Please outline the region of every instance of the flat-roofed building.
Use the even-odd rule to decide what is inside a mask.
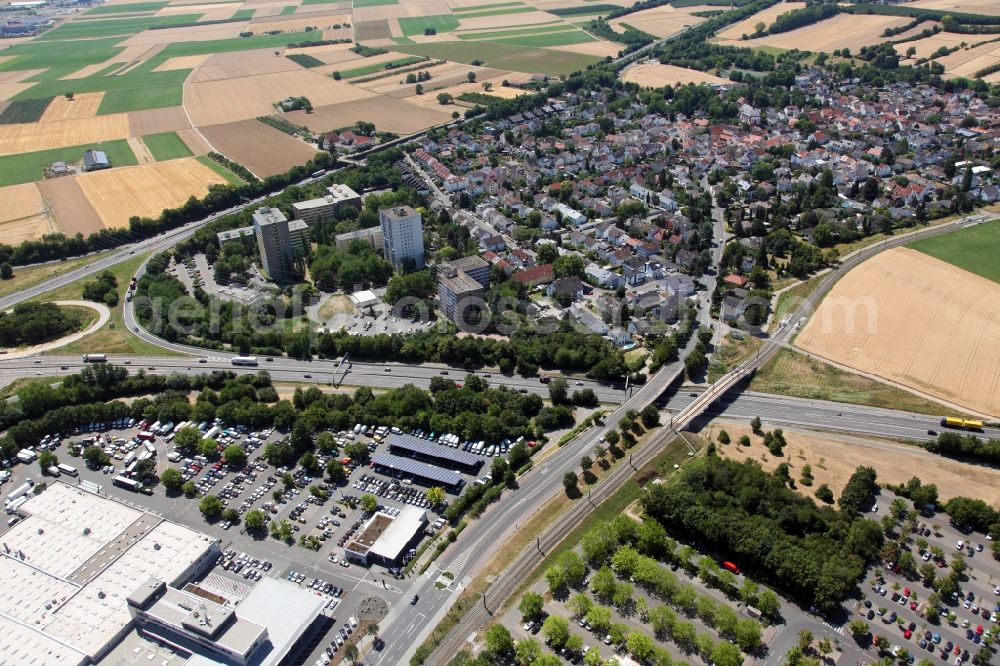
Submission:
[[[351,207],[360,210],[362,202],[360,195],[347,185],[341,184],[334,184],[327,188],[328,194],[319,198],[293,203],[292,208],[296,217],[311,225],[317,221],[334,217],[342,208]]]
[[[447,318],[457,323],[464,323],[469,309],[478,309],[489,285],[490,264],[478,256],[470,256],[439,264],[437,269],[439,306]]]
[[[415,271],[424,268],[424,250],[421,215],[410,206],[398,206],[379,210],[380,225],[382,234],[385,259],[391,263],[397,271],[407,267],[412,267]]]
[[[223,231],[217,233],[217,241],[221,249],[226,242],[238,242],[242,244],[248,252],[252,254],[255,250],[256,246],[256,238],[253,225],[239,228]]]
[[[294,268],[294,258],[304,253],[305,246],[308,241],[307,226],[294,220],[290,223],[279,209],[268,207],[261,207],[254,212],[252,218],[262,268],[273,281],[284,282],[299,277]]]
[[[385,566],[398,566],[408,553],[408,549],[419,540],[427,522],[426,513],[417,507],[407,506],[402,509],[396,517],[380,512],[375,513],[363,527],[359,534],[345,545],[344,553],[347,558],[364,565],[379,564]]]
[[[366,242],[379,249],[383,248],[383,240],[381,227],[373,227],[344,233],[335,236],[335,243],[338,248],[344,248],[353,240],[361,240]]]
[[[45,491],[32,497],[19,509],[26,517],[4,534],[0,565],[0,661],[19,664],[76,664],[82,661],[99,661],[133,626],[125,599],[136,589],[136,581],[154,577],[176,587],[185,584],[213,564],[220,553],[218,539],[82,489],[55,480]],[[39,646],[34,660],[12,656],[24,654],[26,644]]]

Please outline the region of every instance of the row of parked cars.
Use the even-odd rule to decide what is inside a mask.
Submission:
[[[356,490],[382,498],[424,508],[431,508],[430,503],[426,498],[424,492],[415,487],[411,486],[412,480],[404,479],[402,483],[398,480],[389,480],[363,473],[351,486]]]

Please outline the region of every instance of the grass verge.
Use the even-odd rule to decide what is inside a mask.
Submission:
[[[810,358],[798,352],[783,348],[754,375],[749,387],[753,391],[803,398],[823,400],[906,411],[936,416],[953,411],[938,403],[873,379],[841,370],[831,365]]]
[[[802,302],[806,298],[818,287],[825,275],[815,276],[788,289],[779,294],[771,320],[769,330],[773,332],[781,321],[792,314]]]
[[[734,337],[731,332],[725,338],[713,355],[708,370],[708,381],[712,383],[731,371],[736,366],[757,352],[763,344],[762,340],[752,336],[746,335],[741,339]]]

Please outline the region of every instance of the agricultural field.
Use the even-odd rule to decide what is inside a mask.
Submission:
[[[990,15],[1000,15],[1000,6],[993,0],[917,0],[909,5],[916,8],[930,9],[963,13]]]
[[[1000,61],[1000,42],[993,42],[979,43],[985,40],[995,39],[997,35],[954,35],[968,38],[975,36],[975,40],[964,40],[968,45],[949,55],[936,58],[935,61],[944,67],[947,76],[975,78],[977,72],[997,65]],[[988,83],[1000,82],[1000,72],[994,72],[981,78]],[[919,44],[925,40],[919,40],[915,44]]]
[[[742,21],[733,24],[718,32],[716,36],[720,39],[731,40],[740,40],[743,34],[752,35],[755,31],[757,24],[762,23],[768,28],[778,16],[787,12],[805,7],[805,2],[784,2],[767,8]]]
[[[226,180],[194,158],[189,158],[159,163],[88,173],[77,177],[80,188],[100,217],[106,227],[128,228],[128,219],[133,216],[156,217],[166,208],[181,206],[191,196],[201,197],[207,194],[209,184],[224,184]]]
[[[468,92],[509,99],[524,93],[500,85],[503,80],[528,80],[535,74],[554,76],[571,73],[619,52],[621,44],[601,41],[575,24],[630,3],[625,0],[338,0],[117,0],[70,14],[49,31],[34,38],[7,41],[0,62],[0,187],[33,183],[46,205],[44,217],[35,213],[1,221],[5,226],[18,222],[20,231],[7,230],[6,238],[31,238],[47,232],[86,233],[127,224],[126,206],[136,206],[132,214],[155,215],[162,206],[205,193],[206,183],[232,181],[233,174],[193,158],[217,150],[263,177],[282,172],[315,156],[315,145],[256,120],[273,115],[318,133],[351,126],[360,120],[372,120],[380,130],[407,135],[450,120],[452,113],[469,107],[464,102],[443,106],[436,102],[436,91],[445,90],[457,97]],[[78,168],[85,150],[105,150],[120,176],[81,173]],[[125,176],[140,178],[148,189],[163,194],[147,202],[138,201],[127,186],[118,198],[108,198],[106,190]],[[435,71],[419,97],[402,72],[386,71],[386,63],[406,69],[422,62]],[[351,51],[352,43],[294,46],[326,39],[352,39],[391,50],[368,58]],[[274,105],[289,96],[308,98],[315,113],[293,112],[284,117]],[[52,162],[67,162],[71,173],[59,178],[49,178]],[[688,10],[666,8],[689,22]],[[190,165],[184,174],[166,163]],[[481,89],[486,81],[494,85],[490,94]],[[203,168],[203,182],[190,176]],[[475,84],[465,77],[475,71]]]
[[[880,43],[887,40],[882,35],[886,28],[896,28],[911,22],[911,18],[900,16],[839,14],[828,19],[787,32],[744,40],[739,37],[727,38],[718,37],[712,40],[714,43],[742,47],[771,47],[788,50],[795,49],[817,52],[831,52],[838,49],[848,48],[853,51],[858,51],[861,47]]]
[[[38,187],[33,182],[0,188],[0,199],[4,204],[0,209],[0,236],[8,243],[18,243],[24,240],[36,238],[43,234],[52,232],[56,230]]]
[[[625,67],[620,76],[623,81],[637,84],[644,87],[662,87],[668,85],[683,85],[688,83],[727,84],[732,83],[727,80],[704,72],[672,65],[665,65],[658,62],[641,62]]]
[[[933,238],[916,241],[910,247],[931,256],[954,265],[964,270],[996,282],[1000,284],[1000,263],[996,260],[1000,250],[1000,221],[992,221]]]
[[[838,364],[914,389],[966,410],[983,414],[1000,414],[1000,333],[1000,284],[924,253],[932,251],[980,271],[991,269],[980,260],[958,258],[957,248],[974,241],[967,238],[923,245],[923,251],[908,247],[889,250],[869,259],[840,280],[819,306],[794,342],[801,349]],[[995,245],[996,225],[990,232]]]
[[[671,5],[663,5],[658,7],[637,12],[611,21],[612,28],[618,32],[623,32],[627,29],[626,25],[660,38],[667,37],[681,31],[686,26],[693,26],[705,20],[691,14],[692,9],[679,9]]]

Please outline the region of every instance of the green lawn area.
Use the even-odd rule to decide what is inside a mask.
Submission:
[[[225,178],[228,183],[235,185],[244,184],[243,180],[224,166],[204,155],[196,157],[197,160],[224,178]]]
[[[138,164],[137,159],[125,139],[119,139],[100,143],[30,152],[17,155],[0,156],[0,186],[4,186],[43,180],[43,170],[57,160],[72,163],[81,161],[85,150],[96,149],[103,150],[108,156],[113,166],[128,166]]]
[[[379,6],[392,5],[399,4],[399,0],[355,0],[353,4],[353,8],[359,8]],[[303,4],[309,4],[304,2]]]
[[[341,76],[346,79],[376,73],[411,64],[422,62],[426,58],[418,56],[411,56],[387,62],[375,64],[342,71]],[[387,68],[387,64],[392,66]]]
[[[919,240],[908,246],[912,248],[985,278],[1000,283],[1000,221],[993,221],[935,237]]]
[[[443,15],[434,15],[419,17],[407,17],[399,19],[400,28],[405,36],[419,35],[423,35],[426,29],[434,29],[437,33],[447,32],[453,30],[459,26],[458,20],[452,14],[445,14]]]
[[[453,12],[460,15],[460,17],[468,13],[476,13],[482,11],[500,8],[517,7],[527,7],[523,2],[501,2],[499,3],[487,4],[483,5],[464,7],[458,7],[453,9]]]
[[[401,45],[394,47],[395,51],[470,64],[474,60],[481,60],[485,66],[532,74],[536,73],[556,76],[584,70],[587,65],[601,61],[599,57],[582,54],[541,49],[488,41],[451,41],[412,45]]]
[[[191,156],[192,152],[175,132],[167,132],[144,136],[141,138],[152,154],[155,160],[160,161],[175,159]]]
[[[476,40],[480,39],[491,40],[499,40],[514,37],[538,35],[548,33],[568,31],[578,31],[572,25],[566,24],[558,24],[558,25],[530,28],[523,28],[511,30],[492,31],[484,32],[456,33],[456,36],[461,40]]]
[[[532,35],[493,40],[506,45],[528,47],[544,47],[574,44],[596,41],[596,39],[588,33],[580,30],[573,30],[553,33]]]
[[[35,39],[36,42],[98,38],[117,36],[133,35],[155,26],[187,23],[196,21],[204,14],[183,14],[169,17],[135,17],[101,20],[79,21],[70,21],[53,30],[47,32]]]
[[[458,18],[466,19],[504,15],[537,11],[534,7],[521,6],[519,7],[512,7],[466,13],[460,14]],[[475,9],[481,9],[479,6]]]
[[[156,0],[158,1],[141,2],[111,5],[102,5],[89,10],[84,14],[87,16],[104,15],[111,14],[124,13],[143,12],[147,11],[154,12],[164,7],[168,4],[168,0]]]

